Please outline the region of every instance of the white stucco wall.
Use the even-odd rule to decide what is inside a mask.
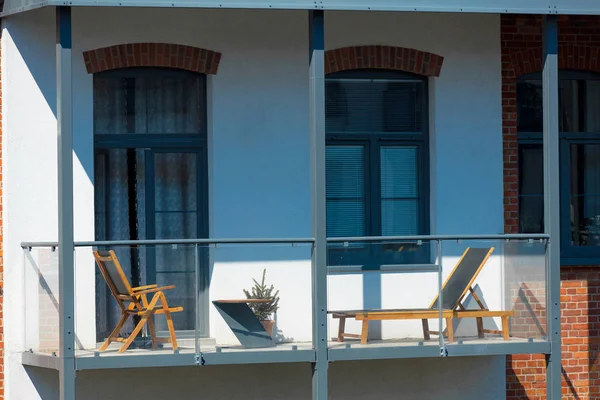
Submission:
[[[93,240],[93,174],[92,77],[84,69],[82,51],[128,42],[159,42],[185,44],[223,53],[218,75],[209,78],[210,225],[212,237],[310,237],[309,145],[307,16],[304,12],[209,10],[149,10],[88,8],[73,10],[73,53],[75,156],[75,240]],[[374,44],[410,47],[445,56],[441,76],[430,80],[430,99],[432,232],[443,234],[470,234],[499,233],[503,231],[500,43],[499,16],[331,12],[326,15],[326,48]],[[23,259],[19,243],[25,241],[57,240],[56,162],[56,112],[54,18],[52,10],[39,10],[3,20],[3,139],[5,300],[10,306],[5,310],[6,382],[9,398],[36,399],[35,389],[21,365],[19,352],[23,350]],[[310,265],[306,249],[281,249],[249,253],[221,249],[212,271],[211,299],[239,297],[264,268],[268,268],[268,279],[282,292],[277,322],[281,335],[294,340],[311,340]],[[378,301],[382,307],[427,307],[436,290],[437,278],[434,274],[382,274],[330,276],[329,309],[362,308]],[[93,293],[94,265],[88,253],[77,253],[78,336],[84,347],[93,341]],[[500,257],[495,255],[477,281],[490,307],[502,307]],[[504,380],[503,360],[485,361],[473,369],[493,374],[498,383],[481,383],[472,398],[502,398],[482,396],[490,391],[501,394]],[[420,322],[385,321],[379,333],[384,337],[419,335]],[[232,334],[211,305],[210,310],[211,335],[221,343],[236,343]],[[433,385],[413,378],[419,375],[414,368],[405,378],[414,387],[434,393]],[[444,270],[447,275],[461,251],[445,248]],[[439,370],[439,378],[448,384],[452,379],[453,367]],[[382,390],[397,393],[396,374]],[[348,322],[349,331],[358,327]],[[329,330],[338,329],[335,321]]]
[[[162,369],[156,368],[117,370],[85,371],[77,375],[77,396],[86,400],[99,400],[124,398],[165,399],[182,400],[190,398],[199,398],[215,400],[228,399],[271,400],[311,400],[311,367],[307,364],[271,364],[273,365],[219,366]],[[374,400],[405,399],[433,400],[441,398],[451,400],[500,400],[505,398],[504,372],[504,357],[461,358],[406,360],[386,360],[330,363],[330,400]],[[44,400],[58,400],[58,372],[49,370],[36,369],[29,371]],[[15,396],[14,400],[29,400],[29,397]],[[99,382],[104,382],[102,391],[97,390]],[[139,386],[131,382],[145,382]]]

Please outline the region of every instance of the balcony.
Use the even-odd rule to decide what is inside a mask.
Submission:
[[[310,259],[315,245],[312,239],[248,240],[199,240],[77,243],[75,249],[75,353],[77,370],[124,367],[201,365],[284,362],[314,362],[316,355],[313,343],[312,271]],[[535,353],[550,353],[550,346],[545,333],[547,240],[543,237],[501,236],[486,239],[432,236],[397,238],[333,238],[328,241],[327,311],[329,361],[343,360]],[[59,354],[58,251],[54,243],[24,243],[24,364],[56,368]],[[266,289],[272,285],[280,300],[269,324],[261,322],[253,310],[269,302],[248,301],[245,291],[262,282],[264,273]],[[125,342],[155,297],[157,312],[132,340]],[[163,293],[171,316],[177,346],[173,345],[159,292]],[[122,311],[116,299],[127,300],[127,290],[139,301],[141,312],[126,312],[136,307],[126,300]],[[125,313],[128,317],[119,333],[106,345],[107,339]]]

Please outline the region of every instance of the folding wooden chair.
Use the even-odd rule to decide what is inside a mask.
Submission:
[[[502,334],[505,340],[509,340],[508,317],[514,316],[514,311],[491,311],[487,309],[477,296],[472,286],[481,270],[495,248],[467,248],[458,262],[442,286],[443,299],[442,310],[442,316],[446,321],[446,334],[450,343],[454,341],[452,319],[475,318],[477,322],[478,337],[483,338],[485,333]],[[427,309],[360,310],[346,311],[328,311],[334,318],[339,319],[338,341],[342,343],[345,337],[361,339],[361,344],[366,344],[368,337],[368,321],[397,320],[407,320],[422,319],[424,339],[429,341],[431,333],[439,336],[440,332],[429,330],[428,319],[434,319],[439,318],[438,295],[436,295]],[[345,333],[345,324],[347,317],[362,321],[362,330],[360,334]],[[489,330],[483,328],[483,317],[500,317],[502,322],[502,330]],[[466,310],[462,302],[469,291],[481,309],[475,310]]]
[[[183,311],[183,307],[169,307],[163,291],[175,288],[175,285],[159,287],[155,284],[132,288],[113,250],[108,251],[93,251],[97,264],[113,296],[116,300],[121,310],[122,315],[117,325],[98,351],[103,351],[113,342],[125,342],[118,352],[123,354],[147,322],[152,341],[152,349],[156,348],[157,343],[172,343],[173,350],[177,350],[177,343],[171,313]],[[153,320],[155,314],[165,314],[170,338],[157,338]],[[130,335],[126,338],[117,337],[129,317],[138,315],[142,318]],[[152,299],[148,301],[147,295],[153,293]]]

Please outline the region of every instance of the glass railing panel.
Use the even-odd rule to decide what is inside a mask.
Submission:
[[[175,352],[171,336],[170,325],[172,324],[177,346],[177,352],[195,353],[196,309],[195,293],[196,289],[195,246],[188,244],[155,245],[113,245],[76,248],[75,275],[76,309],[76,347],[79,356],[94,355],[112,355],[142,351]]]
[[[312,349],[312,314],[311,265],[312,243],[303,243],[239,244],[224,243],[200,249],[201,264],[207,266],[209,273],[208,292],[203,296],[209,300],[204,303],[203,317],[208,330],[200,334],[200,348],[203,353],[252,350],[260,349],[273,350],[287,350]]]
[[[76,324],[76,346],[78,357],[145,353],[173,353],[199,355],[209,353],[262,349],[281,350],[312,349],[311,242],[262,244],[256,243],[207,243],[116,245],[77,247],[75,260]],[[169,320],[163,306],[165,300],[173,328],[171,333]],[[264,272],[266,290],[260,289]],[[273,305],[272,299],[275,295],[280,300]],[[178,344],[175,350],[171,334]],[[248,302],[248,297],[259,297]],[[154,309],[154,314],[146,313]]]
[[[54,247],[32,247],[23,249],[24,262],[23,275],[24,310],[22,316],[24,324],[24,350],[39,353],[59,355],[59,278],[58,249]]]
[[[446,240],[443,247],[444,281],[448,280],[447,288],[452,284],[457,286],[457,290],[447,290],[448,307],[456,311],[453,321],[456,341],[512,341],[545,340],[546,280],[546,242],[542,240]]]
[[[328,242],[328,329],[329,345],[333,348],[374,345],[378,346],[387,345],[393,346],[412,344],[439,344],[440,316],[437,302],[440,277],[438,264],[439,246],[438,241],[422,240],[393,240],[364,241]]]

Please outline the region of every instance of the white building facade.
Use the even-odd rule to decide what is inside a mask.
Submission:
[[[310,365],[319,364],[314,335],[314,240],[319,241],[311,227],[311,185],[315,185],[311,164],[311,98],[309,22],[306,10],[92,7],[73,8],[70,15],[72,28],[71,69],[73,156],[73,222],[75,242],[87,242],[74,252],[75,395],[78,400],[138,396],[151,399],[202,396],[207,398],[310,399]],[[504,234],[504,183],[502,125],[502,68],[499,14],[332,10],[324,12],[324,110],[326,218],[327,237],[395,237],[425,235],[463,235],[466,241],[445,239],[440,252],[436,240],[406,239],[378,245],[368,241],[329,246],[326,285],[326,310],[426,309],[468,246],[495,248],[473,285],[489,310],[520,310],[512,284],[542,285],[526,299],[549,305],[546,239],[521,240],[539,248],[511,252],[508,239],[492,236]],[[57,242],[60,222],[56,134],[63,111],[59,105],[55,8],[47,7],[4,17],[2,24],[2,73],[4,273],[5,395],[7,399],[59,399],[60,367],[41,368],[60,360],[59,309],[58,260],[51,246],[40,250],[23,242]],[[371,321],[369,339],[381,350],[346,356],[341,353],[361,346],[352,341],[336,343],[338,319],[327,313],[328,399],[424,398],[504,399],[506,354],[550,353],[545,316],[538,321],[512,318],[512,340],[490,339],[501,345],[522,347],[491,348],[484,340],[463,351],[477,334],[474,320],[454,320],[457,345],[446,350],[446,357],[401,354],[402,342],[415,351],[425,347],[420,319]],[[307,238],[307,242],[264,244],[173,243],[113,246],[132,285],[177,285],[166,297],[185,308],[174,317],[180,350],[144,355],[135,349],[126,350],[122,363],[96,350],[118,321],[118,309],[91,255],[98,241],[226,239]],[[239,344],[235,332],[211,302],[242,297],[264,270],[281,297],[275,317],[275,351],[302,353],[303,360],[282,356],[210,363],[210,355],[234,354]],[[526,258],[535,275],[520,273],[518,255]],[[539,326],[539,332],[518,335],[518,325]],[[388,254],[385,247],[412,246],[413,251]],[[485,318],[486,329],[500,330],[501,320]],[[34,362],[22,354],[57,353]],[[346,331],[360,332],[361,321],[348,321]],[[55,307],[46,315],[42,304],[49,301]],[[205,364],[193,361],[200,353],[206,357]],[[398,353],[385,355],[388,344]]]

